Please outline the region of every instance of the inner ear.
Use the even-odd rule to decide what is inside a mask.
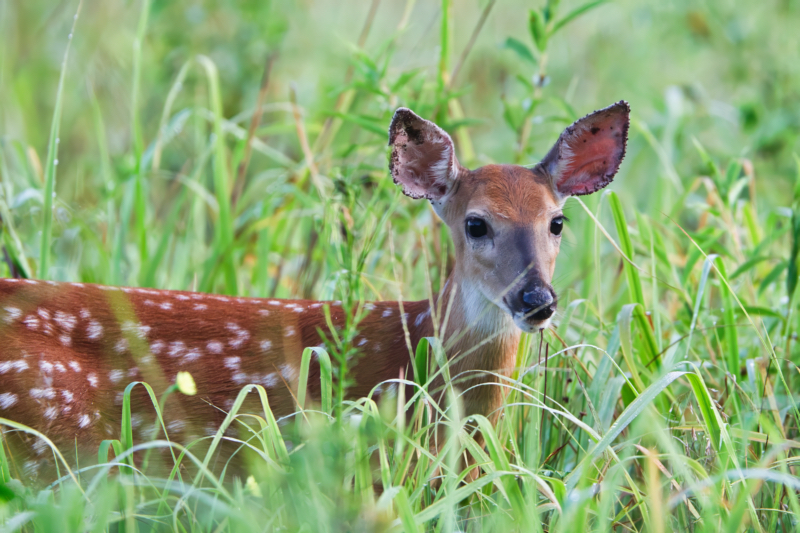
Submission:
[[[553,186],[562,197],[574,195],[587,195],[601,189],[610,183],[618,170],[625,153],[629,124],[630,109],[627,102],[621,101],[608,107],[590,114],[566,128],[548,154],[537,166],[551,177]]]
[[[414,198],[425,198],[435,201],[445,196],[457,178],[459,167],[456,157],[452,140],[446,132],[435,124],[420,117],[407,108],[399,108],[394,114],[389,130],[389,144],[391,148],[389,167],[393,178],[407,196]]]

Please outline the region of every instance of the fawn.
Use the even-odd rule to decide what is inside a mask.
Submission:
[[[103,439],[114,438],[120,425],[122,391],[131,380],[147,381],[160,395],[182,370],[192,373],[199,394],[171,400],[165,413],[170,434],[215,432],[241,387],[252,382],[266,387],[275,416],[293,413],[302,348],[322,344],[318,330],[328,331],[323,306],[328,304],[333,325],[344,323],[344,312],[339,302],[245,298],[198,293],[5,278],[0,281],[0,416],[37,429],[60,445],[95,448]],[[544,159],[533,167],[491,164],[471,171],[459,165],[451,138],[444,130],[404,108],[396,110],[389,129],[390,171],[394,180],[410,198],[426,198],[451,231],[456,260],[451,274],[434,303],[449,309],[445,341],[453,380],[460,375],[464,414],[482,414],[494,421],[505,395],[494,374],[507,375],[513,370],[521,332],[534,332],[547,327],[556,308],[557,297],[551,285],[564,222],[562,207],[568,196],[590,194],[610,184],[624,156],[629,122],[629,105],[622,101],[586,116],[565,129]],[[352,397],[367,395],[377,384],[397,377],[401,369],[411,376],[410,352],[423,337],[434,335],[434,318],[441,320],[442,313],[433,313],[429,301],[369,303],[355,344],[364,352],[351,371],[354,383],[349,392]],[[308,386],[312,397],[319,394],[319,365],[312,362]],[[134,402],[148,402],[141,387],[134,388]],[[134,431],[142,429],[142,420],[134,416]]]

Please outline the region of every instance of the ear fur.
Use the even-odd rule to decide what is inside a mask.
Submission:
[[[626,101],[620,101],[612,105],[583,117],[564,130],[553,147],[537,167],[551,177],[554,188],[562,198],[590,194],[607,186],[613,179],[625,154],[629,124],[630,107]]]
[[[389,144],[392,148],[389,164],[390,171],[395,182],[401,186],[404,194],[412,198],[426,198],[436,202],[446,195],[457,178],[459,167],[456,157],[452,140],[448,134],[432,122],[423,119],[407,108],[398,108],[394,115],[389,130]]]

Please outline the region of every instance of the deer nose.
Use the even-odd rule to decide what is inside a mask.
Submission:
[[[525,312],[529,317],[535,320],[545,320],[551,317],[554,312],[553,306],[554,300],[552,293],[546,287],[535,287],[531,290],[523,290],[521,298],[527,308]]]

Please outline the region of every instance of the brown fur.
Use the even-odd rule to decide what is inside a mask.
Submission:
[[[164,411],[171,438],[184,441],[215,432],[243,386],[252,382],[265,385],[272,410],[277,418],[294,413],[300,359],[304,347],[322,345],[318,330],[327,331],[322,305],[329,305],[333,323],[340,326],[345,319],[340,303],[227,297],[198,293],[36,281],[0,279],[0,415],[42,432],[62,449],[94,453],[103,439],[120,438],[122,392],[130,382],[140,380],[150,384],[159,398],[180,371],[189,371],[197,384],[197,396],[172,395]],[[354,342],[364,351],[352,370],[355,383],[348,393],[355,398],[368,395],[379,383],[404,375],[413,380],[413,371],[397,302],[377,302],[358,326],[363,333]],[[450,307],[450,328],[448,352],[457,361],[451,371],[461,389],[495,381],[471,370],[502,371],[512,366],[518,335],[491,340],[476,352],[473,348],[484,339],[458,327],[463,313],[456,300]],[[434,333],[429,301],[403,303],[412,346]],[[132,390],[135,443],[147,439],[153,426],[154,410],[143,386]],[[492,416],[503,395],[497,387],[478,386],[463,395],[467,412]],[[308,379],[311,398],[319,399],[319,365],[313,360]],[[431,390],[442,391],[443,380],[438,377]],[[260,411],[255,399],[244,410]],[[446,310],[446,300],[436,306]]]

